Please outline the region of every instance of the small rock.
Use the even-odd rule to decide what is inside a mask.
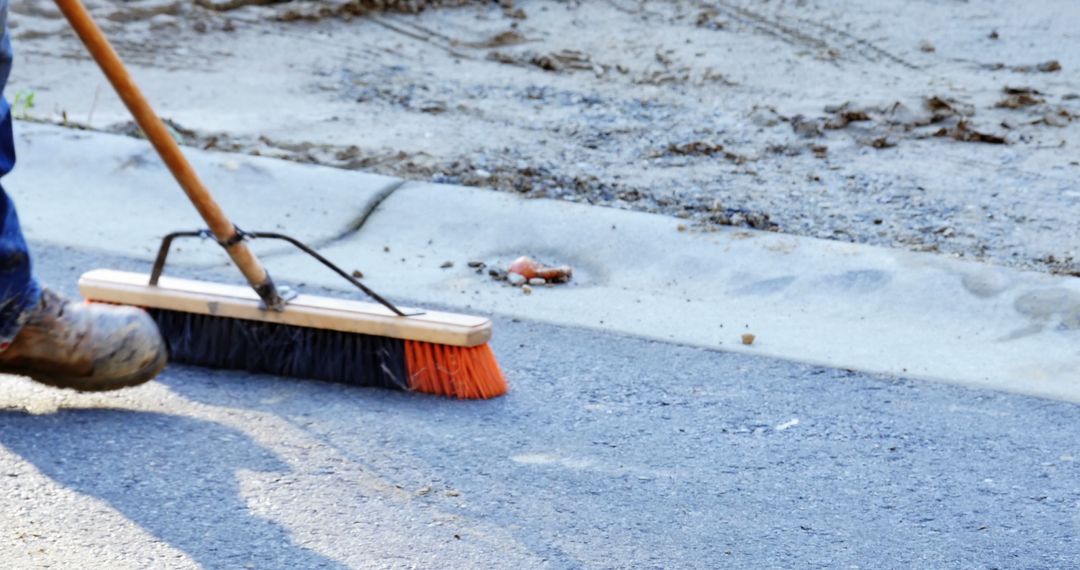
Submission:
[[[440,266],[440,268],[445,269],[450,268],[454,265],[452,261],[444,261]]]
[[[355,278],[359,279],[363,279],[365,277],[364,276],[363,272],[357,269],[352,271],[352,276]]]
[[[741,341],[743,345],[751,345],[755,342],[756,336],[750,333],[746,333],[741,335]]]
[[[527,279],[522,275],[518,273],[514,272],[508,272],[506,278],[509,283],[514,286],[521,286],[526,284]]]
[[[543,278],[537,277],[532,278],[528,281],[529,285],[537,286],[541,286],[546,284],[546,280]]]
[[[482,261],[474,260],[472,260],[467,262],[468,267],[473,268],[482,268],[486,267],[486,263]]]
[[[532,287],[526,284],[522,286],[522,292],[526,295],[531,295],[532,291]]]
[[[791,124],[794,132],[804,137],[819,137],[823,135],[822,126],[822,121],[807,118],[800,115],[791,118]]]
[[[487,272],[493,279],[499,281],[503,281],[507,280],[508,276],[507,271],[497,268],[492,268]]]
[[[936,50],[935,46],[929,41],[924,39],[924,40],[920,41],[919,46],[920,51],[928,53],[935,52]]]
[[[886,136],[881,136],[868,141],[868,145],[876,149],[882,149],[891,148],[896,146],[896,142],[888,137]]]
[[[1060,71],[1062,68],[1061,64],[1056,60],[1050,60],[1039,64],[1035,66],[1038,71],[1048,73]]]

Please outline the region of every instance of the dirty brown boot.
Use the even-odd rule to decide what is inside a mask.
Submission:
[[[167,358],[165,346],[155,322],[143,311],[135,308],[100,304],[74,303],[46,289],[39,303],[28,317],[23,327],[8,347],[0,352],[0,373],[24,375],[44,384],[81,391],[106,391],[137,385],[153,378],[164,368]]]

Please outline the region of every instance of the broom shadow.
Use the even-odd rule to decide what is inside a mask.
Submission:
[[[273,522],[251,514],[239,491],[236,475],[238,469],[268,472],[289,470],[281,460],[239,431],[211,422],[167,414],[115,409],[69,409],[46,415],[31,415],[24,412],[0,411],[0,443],[29,462],[58,484],[85,495],[100,498],[151,534],[179,550],[206,568],[235,568],[250,564],[260,568],[345,568],[339,563],[293,543],[287,530]]]

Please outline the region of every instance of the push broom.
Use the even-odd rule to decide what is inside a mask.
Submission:
[[[161,119],[157,116],[124,67],[121,60],[80,0],[55,1],[210,229],[166,235],[150,275],[102,269],[83,274],[79,282],[80,292],[91,301],[144,307],[157,321],[173,361],[197,365],[414,391],[460,398],[492,398],[507,392],[506,383],[488,343],[492,327],[487,318],[439,312],[400,309],[297,240],[277,233],[242,232],[229,221],[190,165]],[[294,294],[276,285],[245,241],[256,238],[284,239],[308,253],[372,297],[377,303]],[[214,238],[224,249],[249,283],[251,288],[161,276],[172,240],[190,235]]]

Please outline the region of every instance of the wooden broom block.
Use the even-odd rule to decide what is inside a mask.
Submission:
[[[161,277],[157,286],[148,285],[149,275],[104,269],[98,269],[83,274],[79,280],[80,292],[87,300],[274,323],[466,347],[482,345],[491,339],[492,324],[488,318],[432,311],[413,316],[399,317],[380,304],[300,294],[289,302],[282,312],[261,309],[259,297],[248,287],[166,277]]]

